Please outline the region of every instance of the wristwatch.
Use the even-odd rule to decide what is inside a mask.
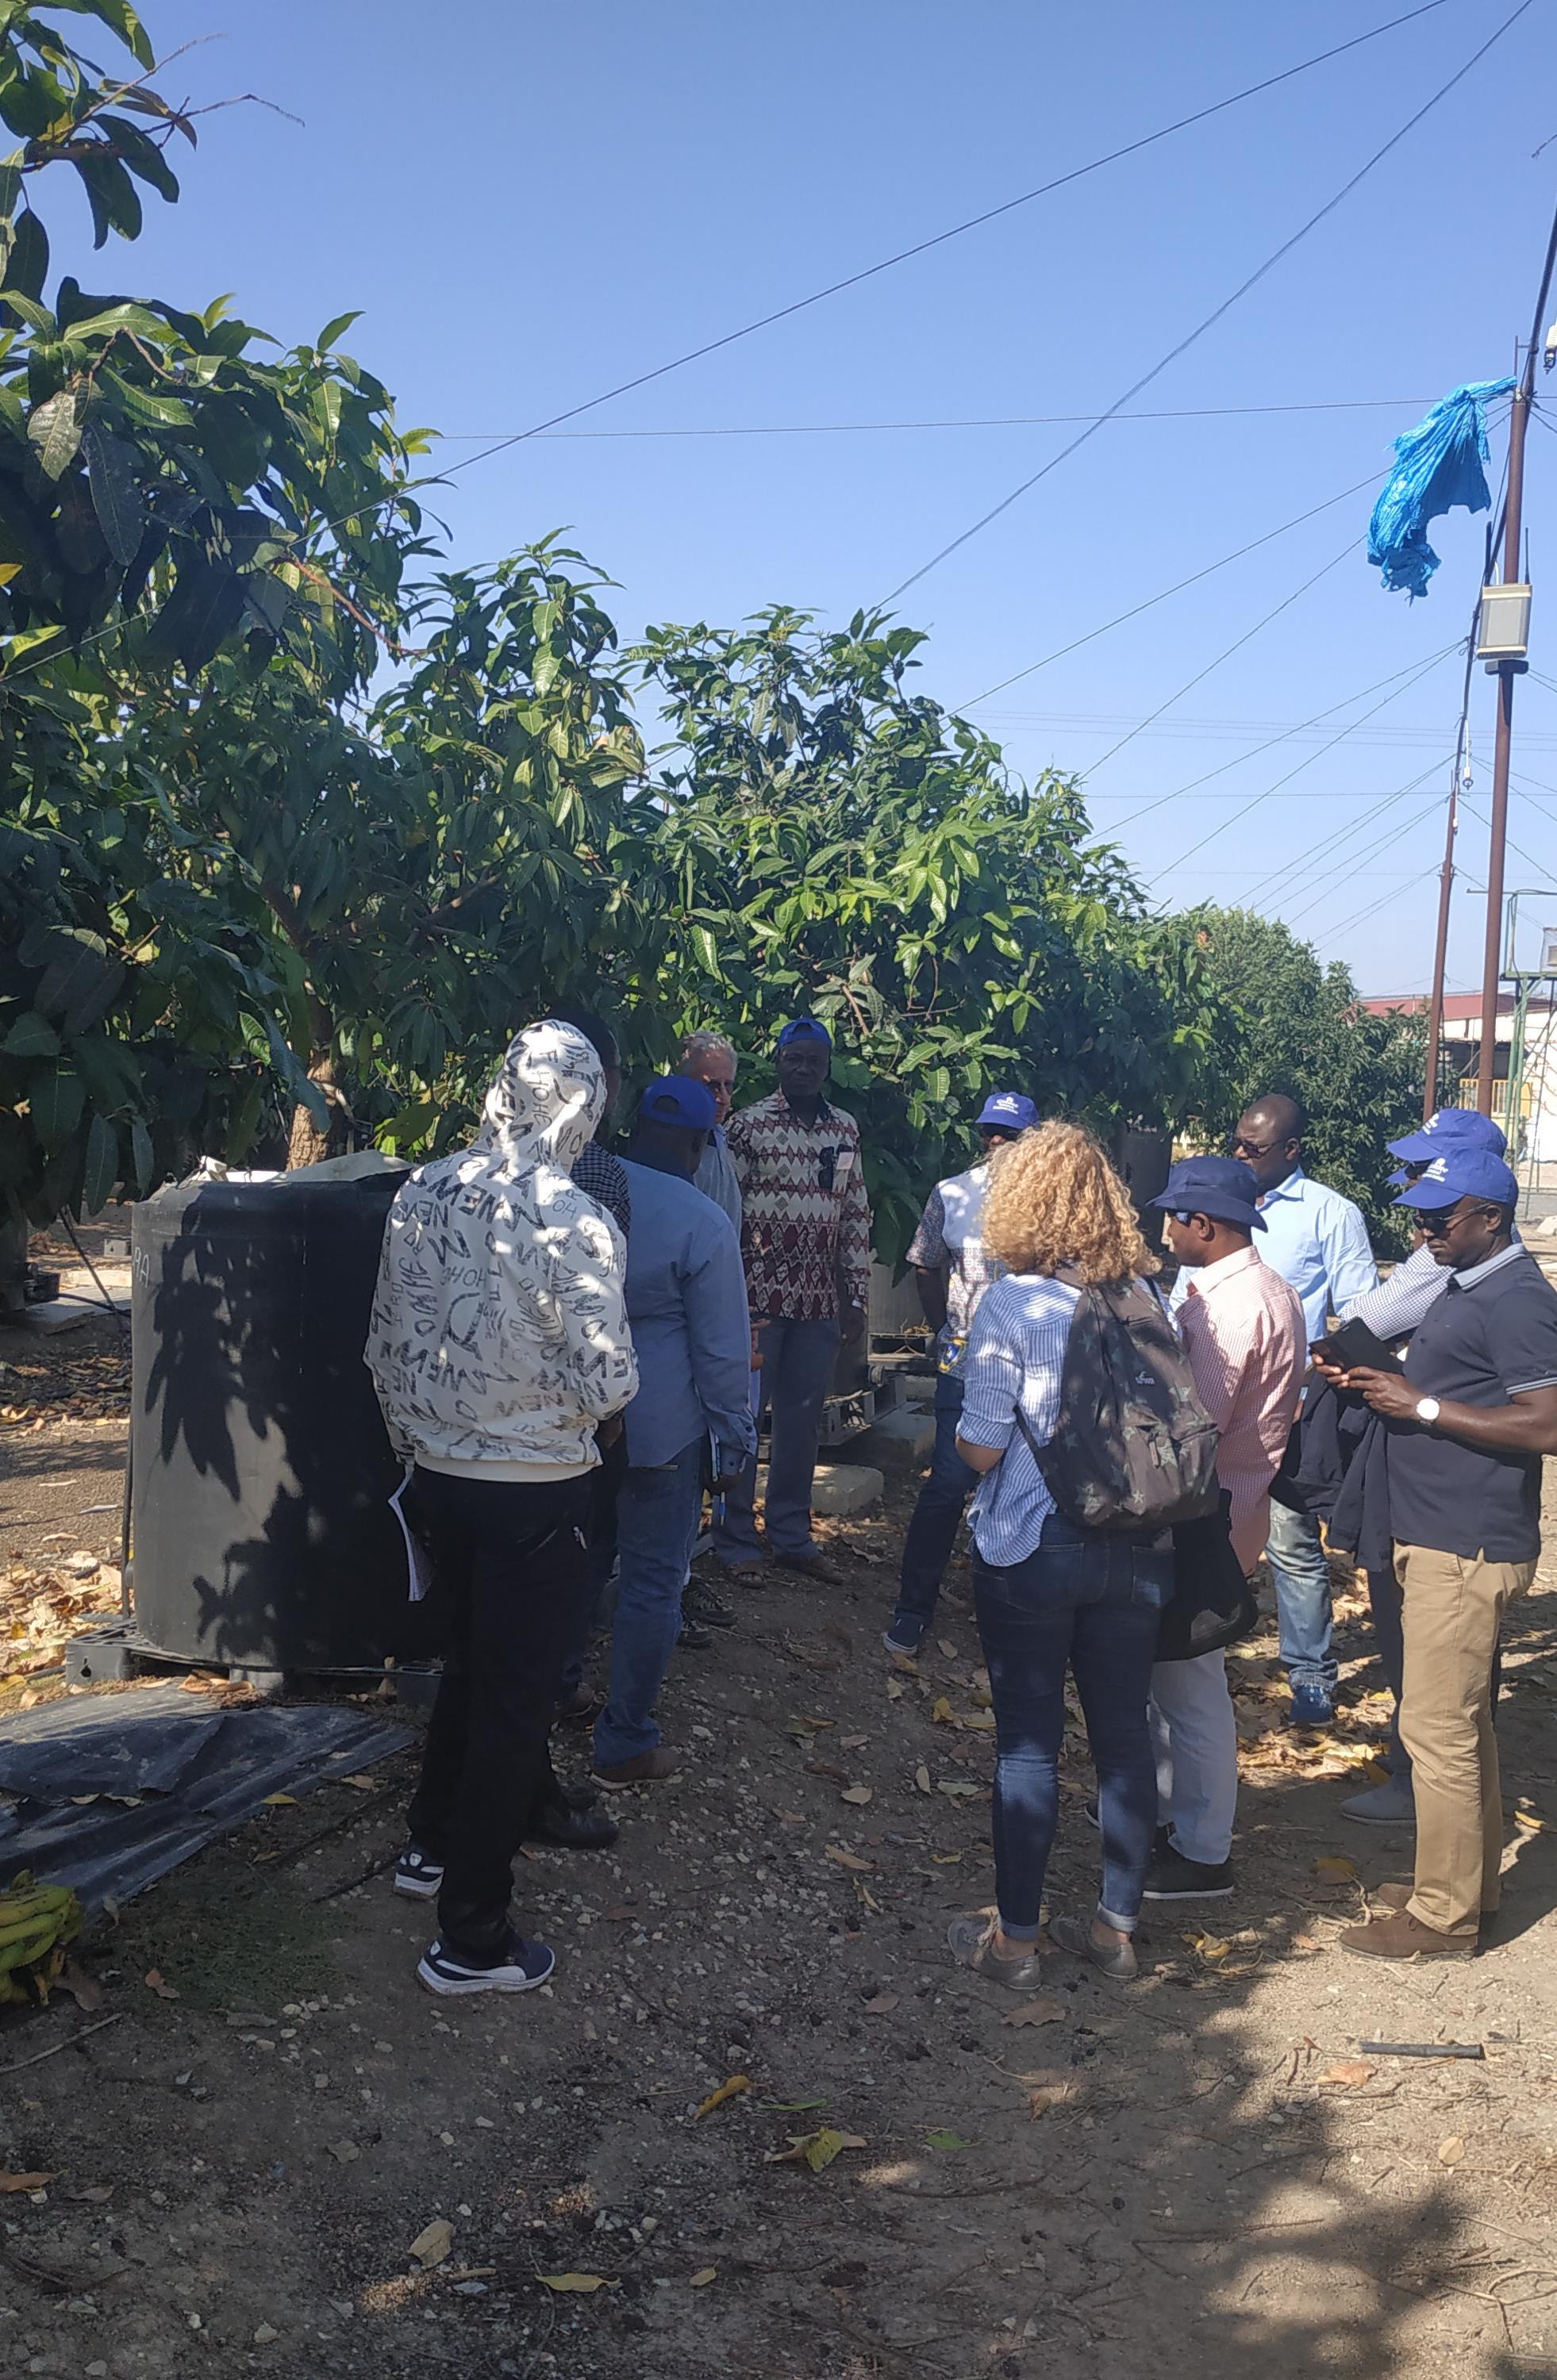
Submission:
[[[1429,1426],[1437,1422],[1441,1410],[1441,1402],[1436,1397],[1427,1396],[1419,1400],[1415,1408],[1416,1417],[1425,1425]]]

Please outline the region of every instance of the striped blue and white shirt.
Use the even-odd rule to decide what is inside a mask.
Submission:
[[[1055,1506],[1031,1450],[1014,1419],[1018,1404],[1040,1446],[1048,1443],[1057,1417],[1065,1346],[1079,1291],[1052,1278],[1007,1274],[986,1289],[975,1313],[964,1369],[965,1398],[957,1434],[970,1444],[1004,1451],[1001,1463],[983,1475],[970,1508],[970,1521],[979,1555],[991,1566],[1007,1567],[1024,1560],[1037,1549],[1045,1519]]]

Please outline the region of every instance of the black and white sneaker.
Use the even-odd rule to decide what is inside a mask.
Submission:
[[[1231,1897],[1235,1886],[1232,1860],[1214,1864],[1193,1862],[1170,1845],[1156,1852],[1150,1868],[1144,1890],[1145,1899],[1162,1901]]]
[[[684,1621],[690,1621],[705,1627],[723,1630],[736,1626],[736,1616],[730,1606],[701,1578],[694,1574],[684,1586],[681,1606]]]
[[[435,1898],[441,1888],[444,1871],[444,1864],[414,1842],[408,1842],[396,1860],[394,1876],[394,1889],[399,1894],[423,1900]]]
[[[440,1939],[434,1939],[418,1964],[417,1978],[424,1988],[439,1996],[472,1995],[486,1992],[518,1994],[544,1985],[555,1968],[555,1955],[548,1946],[511,1934],[503,1952],[493,1963],[475,1964],[448,1953]]]

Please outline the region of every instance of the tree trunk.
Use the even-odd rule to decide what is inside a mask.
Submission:
[[[347,1128],[351,1120],[351,1110],[337,1084],[333,1059],[327,1050],[315,1056],[309,1069],[310,1080],[321,1087],[329,1108],[329,1122],[322,1131],[308,1107],[300,1102],[295,1107],[290,1129],[286,1170],[293,1171],[346,1152]]]

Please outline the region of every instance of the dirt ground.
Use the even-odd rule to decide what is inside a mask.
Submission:
[[[953,1967],[943,1938],[951,1914],[988,1903],[989,1719],[961,1567],[926,1659],[896,1670],[879,1646],[911,1481],[878,1513],[830,1531],[844,1584],[824,1593],[782,1575],[737,1598],[739,1629],[674,1666],[661,1718],[690,1765],[675,1786],[617,1799],[623,1836],[612,1854],[535,1853],[518,1864],[520,1914],[559,1951],[554,1986],[509,2004],[433,2002],[413,1982],[426,1914],[388,1889],[410,1758],[260,1818],[97,1929],[80,1962],[103,1992],[0,2024],[0,2167],[55,2178],[0,2199],[0,2374],[341,2374],[578,2375],[580,2380],[1134,2380],[1141,2371],[1494,2380],[1557,2370],[1557,1570],[1549,1564],[1512,1631],[1501,1730],[1510,1814],[1507,1892],[1492,1949],[1466,1967],[1381,1972],[1334,1949],[1367,1885],[1404,1872],[1410,1844],[1339,1818],[1385,1716],[1357,1597],[1344,1601],[1344,1723],[1329,1744],[1285,1730],[1269,1633],[1235,1663],[1246,1762],[1235,1898],[1151,1918],[1140,1985],[1122,1991],[1057,1954],[1037,2006]],[[127,1376],[111,1325],[92,1323],[57,1342],[0,1338],[0,1553],[7,1554],[0,1710],[60,1690],[57,1647],[92,1601],[112,1602]],[[1055,1908],[1088,1906],[1097,1854],[1080,1807],[1089,1774],[1077,1733],[1049,1893]],[[1370,2041],[1480,2043],[1481,2063],[1362,2056]],[[824,2128],[848,2142],[821,2168],[773,2156]],[[411,2246],[440,2219],[452,2232],[444,2260],[423,2270]],[[702,2102],[736,2074],[750,2084],[701,2116]],[[75,1552],[101,1558],[95,1582],[62,1567]]]

